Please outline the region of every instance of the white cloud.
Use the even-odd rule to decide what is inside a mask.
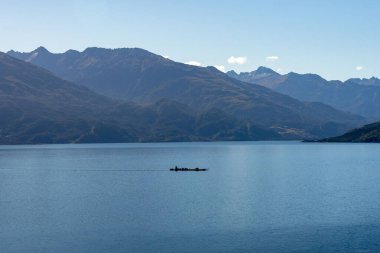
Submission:
[[[364,69],[364,67],[362,66],[357,66],[356,69],[358,71],[360,71]]]
[[[276,72],[281,73],[282,73],[282,69],[280,68],[279,67],[276,71]]]
[[[266,61],[270,61],[271,62],[276,61],[280,58],[277,56],[267,56],[266,59]]]
[[[215,65],[214,67],[218,69],[220,71],[225,73],[226,71],[225,66],[219,65]]]
[[[163,55],[164,58],[169,59],[170,59],[170,56],[166,55]]]
[[[247,61],[247,57],[245,56],[238,56],[240,57],[230,56],[232,57],[228,58],[228,60],[227,60],[229,64],[237,64],[242,65],[246,63]]]
[[[202,66],[202,64],[200,62],[192,60],[193,61],[189,61],[184,64],[190,65],[197,66]]]

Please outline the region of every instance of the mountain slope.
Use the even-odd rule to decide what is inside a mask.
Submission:
[[[249,73],[242,73],[238,74],[230,72],[228,74],[232,77],[252,83],[261,85],[303,101],[314,102],[320,102],[341,110],[346,111],[369,118],[380,119],[380,91],[379,80],[375,78],[367,79],[350,79],[345,82],[337,81],[328,81],[317,75],[313,74],[304,74],[290,73],[285,75],[281,75],[270,70],[264,78],[256,78],[258,77],[254,74],[262,68]]]
[[[374,123],[363,126],[363,127],[352,130],[340,136],[328,138],[320,140],[320,142],[374,142],[379,143],[380,141],[380,123],[379,122],[375,123]]]
[[[166,100],[161,100],[152,105],[144,106],[113,100],[95,93],[86,88],[58,78],[51,73],[41,68],[0,53],[0,144],[43,143],[115,142],[161,141],[226,140],[244,140],[273,139],[280,138],[276,133],[253,126],[215,109],[203,110],[196,110],[174,101]]]
[[[51,71],[62,78],[88,87],[101,94],[120,99],[142,103],[151,103],[166,98],[180,102],[198,110],[216,108],[239,119],[267,129],[273,129],[286,138],[300,138],[336,135],[360,124],[362,119],[356,116],[336,110],[328,106],[318,103],[304,103],[285,95],[280,94],[258,85],[254,85],[239,81],[228,76],[212,67],[205,68],[197,67],[175,62],[141,49],[112,49],[89,48],[82,52],[70,50],[61,54],[52,54],[42,47],[30,53],[7,52],[10,55],[43,67]]]

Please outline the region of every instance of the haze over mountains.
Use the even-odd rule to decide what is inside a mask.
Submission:
[[[255,71],[237,74],[233,71],[226,73],[232,77],[247,82],[261,85],[276,91],[290,96],[303,101],[316,102],[320,102],[341,110],[351,112],[375,120],[380,120],[380,80],[374,77],[367,79],[352,78],[344,82],[340,81],[328,81],[315,74],[298,74],[293,72],[283,75],[277,73],[270,69],[264,67],[260,67]]]
[[[251,84],[234,79],[212,67],[205,68],[192,66],[172,61],[144,50],[135,48],[131,49],[126,48],[118,49],[89,48],[82,52],[72,50],[59,54],[54,54],[41,47],[29,53],[21,53],[13,51],[8,52],[9,55],[47,69],[59,77],[74,83],[85,86],[98,93],[113,99],[148,105],[164,99],[176,102],[188,107],[190,111],[217,110],[228,118],[236,120],[246,126],[254,126],[267,132],[261,139],[278,138],[316,138],[337,135],[363,123],[363,118],[352,114],[337,110],[329,106],[319,103],[302,102],[259,85]],[[167,124],[173,124],[174,117],[167,117]],[[255,136],[260,139],[260,133]]]

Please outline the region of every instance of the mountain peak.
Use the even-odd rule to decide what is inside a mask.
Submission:
[[[288,78],[288,79],[293,81],[295,80],[300,81],[298,80],[304,79],[309,81],[325,83],[327,82],[327,80],[320,76],[316,74],[308,73],[304,74],[300,74],[293,72],[291,72],[286,75]]]
[[[227,72],[226,74],[230,76],[231,77],[236,78],[240,80],[243,79],[243,81],[249,82],[248,79],[258,79],[274,75],[279,76],[280,74],[269,68],[262,66],[261,66],[256,69],[256,70],[249,72],[240,72],[240,74],[237,73],[233,70]]]
[[[45,47],[41,46],[39,47],[32,52],[35,53],[39,53],[37,54],[46,53],[50,53]]]
[[[227,74],[227,75],[232,78],[237,79],[239,78],[239,74],[234,71],[235,70],[231,70],[225,73]]]
[[[72,54],[76,54],[81,53],[79,51],[71,49],[68,50],[64,53]]]
[[[234,71],[230,71],[226,73],[229,77],[240,80],[241,81],[256,84],[260,84],[264,86],[265,86],[261,81],[269,79],[272,80],[277,79],[282,77],[282,75],[269,68],[263,66],[259,66],[256,70],[249,72],[241,72],[238,74]]]
[[[255,79],[259,79],[271,76],[279,76],[280,74],[269,68],[262,66],[260,66],[254,71],[246,73],[240,73],[240,75],[245,75],[250,76],[250,77]]]
[[[263,66],[259,66],[261,67],[258,67],[256,71],[253,71],[257,74],[278,74],[278,73],[271,69]]]

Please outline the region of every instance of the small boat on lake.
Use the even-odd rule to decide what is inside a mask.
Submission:
[[[206,171],[209,169],[203,168],[182,168],[175,166],[175,168],[171,168],[170,171]]]

